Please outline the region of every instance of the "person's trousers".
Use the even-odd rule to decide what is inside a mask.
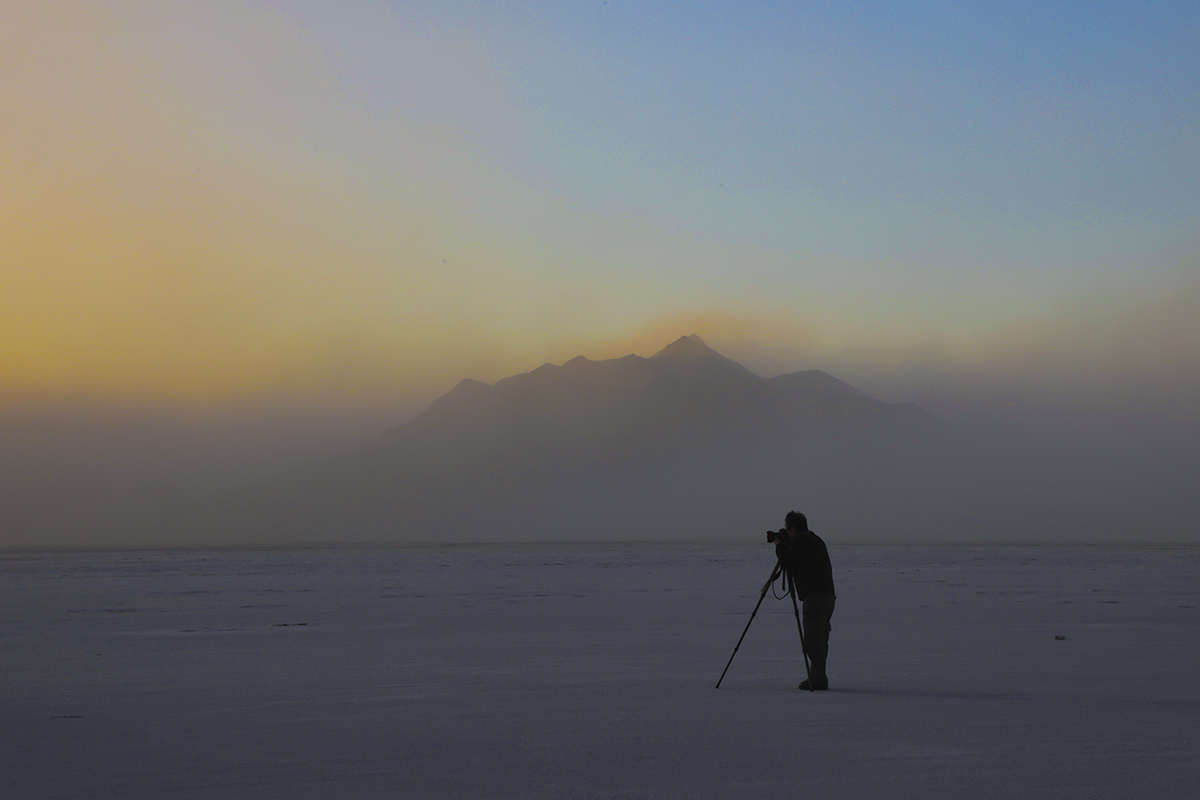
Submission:
[[[835,605],[835,596],[827,592],[807,595],[802,601],[802,616],[805,648],[811,664],[811,680],[818,686],[827,684],[826,666],[831,620]]]

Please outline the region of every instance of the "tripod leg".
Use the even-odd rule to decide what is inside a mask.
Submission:
[[[791,597],[798,628],[806,672],[806,676],[810,692],[815,689],[812,679],[811,669],[804,637],[803,627],[801,621],[799,609],[795,594],[795,589],[793,585],[789,587],[789,593]]]
[[[734,658],[758,610],[762,603],[771,584],[775,580],[778,563],[773,570],[770,578],[763,588],[758,601],[731,655],[715,687],[718,689]]]

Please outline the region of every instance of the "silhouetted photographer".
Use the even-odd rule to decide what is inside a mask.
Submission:
[[[826,546],[822,539],[809,529],[806,516],[800,512],[792,511],[786,515],[784,530],[767,532],[767,542],[775,544],[778,563],[770,579],[763,589],[764,594],[781,571],[785,574],[794,600],[799,600],[802,605],[803,625],[801,635],[804,652],[811,663],[808,676],[798,687],[803,690],[824,690],[828,688],[826,665],[831,620],[836,600],[831,563]]]
[[[767,593],[780,575],[785,575],[785,590],[791,599],[800,637],[807,677],[798,688],[809,691],[829,689],[826,668],[830,622],[836,601],[832,573],[832,568],[825,542],[808,529],[806,515],[792,510],[786,517],[784,530],[767,532],[767,541],[776,545],[777,561],[768,581],[763,585],[759,599],[716,685],[719,688]],[[798,601],[803,602],[803,624],[800,610]]]

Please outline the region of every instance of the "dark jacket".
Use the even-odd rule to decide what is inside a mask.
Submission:
[[[791,538],[787,543],[777,539],[776,543],[776,555],[789,574],[797,591],[796,598],[802,600],[810,594],[826,593],[835,595],[831,564],[826,545],[821,538],[810,530]]]

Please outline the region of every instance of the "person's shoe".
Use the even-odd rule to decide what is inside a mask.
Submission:
[[[828,680],[810,682],[810,680],[806,679],[799,684],[798,689],[805,691],[822,691],[828,689]]]

